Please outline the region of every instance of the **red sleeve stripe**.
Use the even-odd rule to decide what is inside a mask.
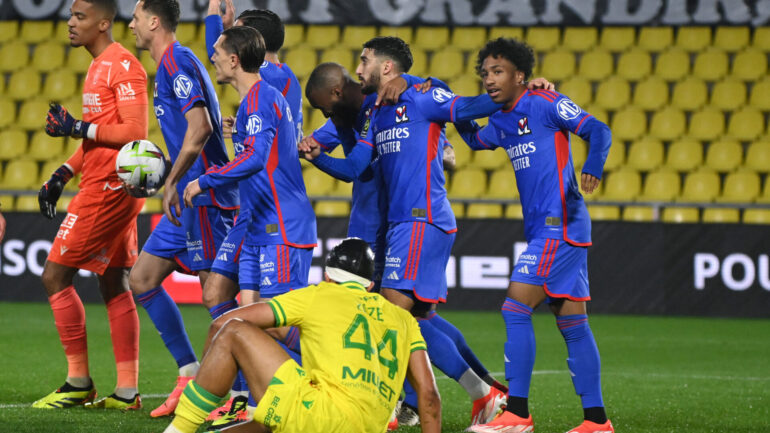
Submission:
[[[556,99],[547,94],[540,92],[542,91],[536,90],[531,92],[533,93],[533,94],[541,97],[544,99],[548,100],[550,102],[554,102],[555,100]]]
[[[545,94],[547,94],[553,97],[554,99],[560,97],[558,96],[560,95],[553,91],[545,89],[541,89],[540,91]]]
[[[484,142],[481,138],[479,132],[478,130],[476,133],[476,137],[480,143],[484,146],[489,149],[490,148],[492,148]]]
[[[192,97],[186,105],[182,107],[181,111],[184,112],[196,99],[200,98],[200,95],[196,95]]]
[[[274,101],[273,103],[273,107],[279,119],[282,119],[282,114],[280,109],[276,103]]]
[[[453,122],[454,122],[455,116],[454,107],[455,103],[459,97],[460,96],[456,96],[452,101],[450,107],[450,121]]]
[[[282,91],[283,96],[285,97],[287,94],[291,85],[291,79],[287,79],[286,85]]]
[[[373,144],[365,140],[359,139],[358,143],[363,143],[373,148],[374,148]]]
[[[591,116],[590,114],[586,114],[580,121],[574,131],[575,134],[577,134],[584,121]]]
[[[172,43],[168,51],[169,54],[168,57],[172,65],[175,70],[178,70],[178,67],[175,62],[174,55],[174,43]]]

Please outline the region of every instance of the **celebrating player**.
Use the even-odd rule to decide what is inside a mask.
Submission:
[[[508,338],[504,346],[506,378],[509,382],[509,394],[506,411],[489,424],[473,426],[471,430],[477,432],[528,432],[533,430],[533,420],[528,408],[528,396],[535,355],[535,340],[531,317],[534,309],[545,300],[555,315],[557,324],[567,345],[569,369],[576,392],[581,397],[585,421],[568,433],[610,432],[615,431],[605,412],[600,385],[600,357],[586,314],[586,303],[590,298],[587,276],[587,247],[591,245],[591,226],[588,212],[578,188],[571,155],[569,132],[575,133],[589,143],[590,149],[579,181],[584,192],[591,193],[598,185],[611,142],[611,133],[607,126],[584,111],[565,96],[551,91],[529,91],[522,83],[530,76],[535,59],[531,47],[517,40],[500,38],[489,42],[478,54],[477,67],[485,88],[494,101],[503,105],[502,109],[491,116],[487,127],[461,130],[463,138],[476,150],[504,148],[509,156],[515,173],[524,216],[525,236],[529,245],[514,268],[502,312]]]
[[[173,165],[165,182],[163,201],[164,215],[145,244],[130,275],[129,283],[139,302],[146,310],[179,368],[177,386],[162,405],[151,412],[152,416],[171,415],[184,386],[195,374],[199,365],[185,330],[179,309],[161,285],[162,281],[177,268],[177,260],[187,268],[198,273],[203,287],[217,249],[232,224],[234,211],[238,206],[237,189],[229,187],[220,188],[199,196],[183,209],[180,204],[184,186],[213,166],[222,166],[228,162],[222,131],[218,100],[206,69],[190,50],[176,42],[175,32],[179,19],[179,4],[177,0],[139,0],[135,7],[130,27],[135,35],[138,48],[147,49],[158,67],[155,79],[154,111],[160,125]]]
[[[112,38],[111,31],[117,8],[115,0],[74,0],[70,8],[71,16],[67,21],[71,47],[84,47],[94,58],[86,75],[83,91],[83,120],[77,120],[64,108],[57,104],[52,104],[47,117],[46,133],[56,137],[67,136],[84,140],[68,164],[62,165],[41,188],[39,195],[41,213],[51,220],[55,215],[55,205],[66,182],[82,168],[82,181],[55,238],[43,271],[42,280],[52,308],[57,330],[67,358],[68,370],[65,385],[32,404],[36,408],[64,408],[85,404],[89,407],[115,408],[125,410],[139,409],[142,403],[137,390],[139,338],[139,325],[135,304],[126,282],[129,269],[137,259],[137,235],[136,218],[145,201],[125,195],[114,168],[118,150],[127,142],[147,136],[147,116],[146,73],[136,58]],[[89,373],[84,306],[73,286],[73,277],[80,268],[97,273],[100,290],[107,308],[117,372],[117,383],[114,393],[94,403],[96,391]]]
[[[209,411],[215,407],[225,394],[239,366],[244,370],[250,389],[261,398],[254,417],[260,431],[340,432],[384,432],[407,374],[417,391],[423,432],[441,432],[441,403],[418,325],[408,313],[394,306],[378,294],[372,292],[373,254],[364,241],[348,238],[331,250],[326,262],[324,282],[277,296],[268,302],[254,304],[226,313],[212,324],[208,339],[213,340],[197,376],[186,388],[175,417],[165,432],[194,432]],[[302,368],[286,354],[263,329],[288,325],[298,326],[302,333],[303,363]]]

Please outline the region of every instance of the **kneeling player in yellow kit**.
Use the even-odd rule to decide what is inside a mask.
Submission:
[[[373,254],[366,242],[356,238],[348,238],[334,248],[327,257],[324,282],[274,297],[269,302],[254,304],[228,312],[213,323],[200,369],[194,381],[188,383],[175,413],[176,417],[165,432],[194,432],[210,412],[218,407],[232,384],[239,366],[243,372],[250,389],[259,403],[254,416],[253,431],[294,432],[384,432],[399,396],[406,375],[418,393],[422,432],[439,432],[441,428],[441,402],[418,323],[407,311],[395,306],[378,294],[372,292]],[[264,329],[284,326],[300,327],[303,368],[293,361]]]

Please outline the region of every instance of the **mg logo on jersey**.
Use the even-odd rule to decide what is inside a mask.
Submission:
[[[396,123],[400,123],[404,122],[409,121],[409,120],[406,114],[406,107],[404,104],[403,106],[397,107],[395,111],[396,111]]]
[[[524,117],[518,120],[518,135],[520,136],[532,133],[528,126],[528,117]]]
[[[451,92],[441,88],[434,88],[432,92],[432,96],[435,101],[439,103],[443,103],[455,97],[455,95]]]
[[[575,103],[568,99],[562,99],[557,105],[557,110],[560,116],[561,117],[566,120],[571,120],[577,117],[582,111]]]
[[[174,80],[174,91],[177,97],[181,99],[185,99],[190,96],[193,85],[189,78],[187,76],[180,74]]]
[[[256,114],[251,114],[248,118],[246,124],[246,129],[249,135],[253,135],[261,131],[261,118]]]

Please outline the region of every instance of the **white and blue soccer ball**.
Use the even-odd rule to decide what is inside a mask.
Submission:
[[[162,150],[155,144],[147,140],[135,140],[124,145],[120,150],[116,159],[116,171],[119,178],[126,184],[143,191],[148,196],[154,195],[163,184],[165,180],[166,172],[166,159]]]

